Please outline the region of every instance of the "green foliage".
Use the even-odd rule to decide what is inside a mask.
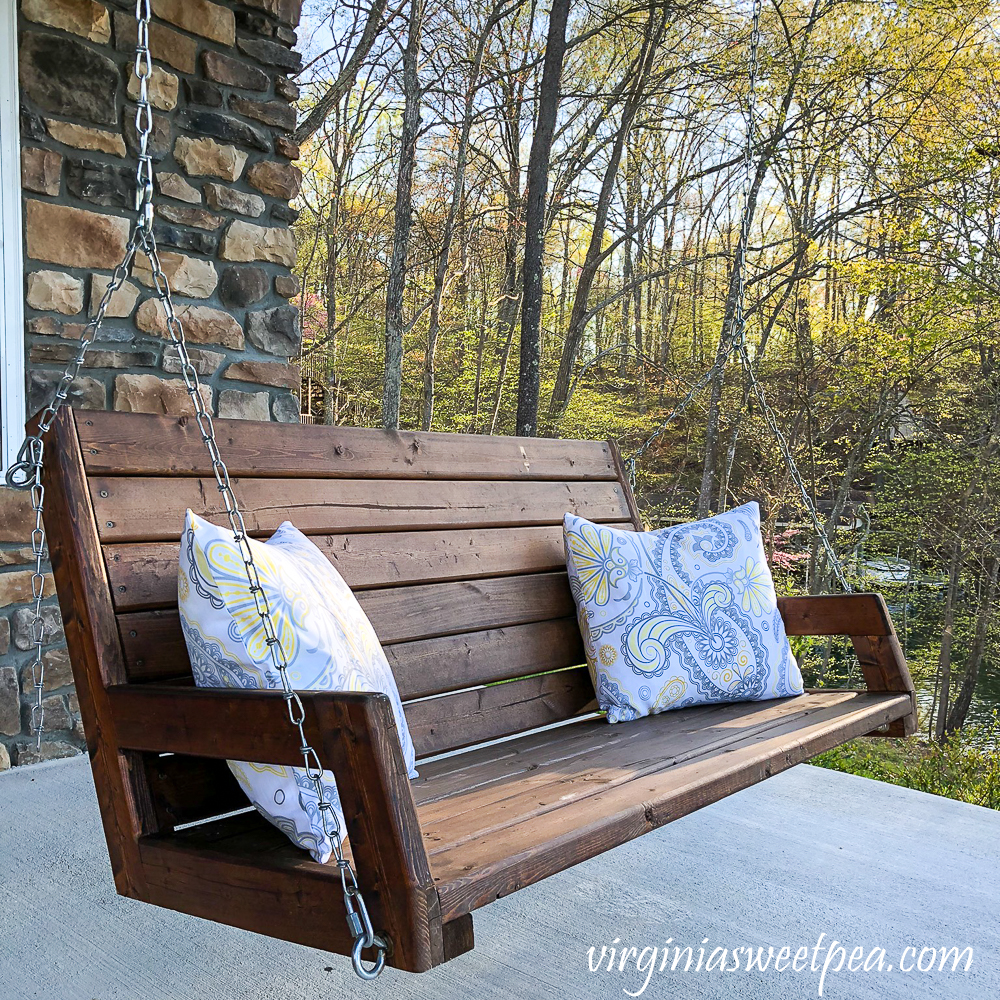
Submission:
[[[994,809],[1000,809],[1000,754],[996,751],[1000,742],[1000,722],[995,715],[989,724],[968,727],[953,734],[942,744],[924,742],[918,739],[859,739],[813,758],[814,764]]]

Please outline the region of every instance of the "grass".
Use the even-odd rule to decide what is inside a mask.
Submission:
[[[859,739],[813,758],[813,764],[891,783],[994,809],[1000,808],[1000,720],[995,715],[992,723],[984,726],[967,726],[940,744],[917,737],[906,739]]]

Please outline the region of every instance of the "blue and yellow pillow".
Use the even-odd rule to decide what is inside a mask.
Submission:
[[[414,778],[414,751],[394,677],[372,626],[347,584],[315,545],[287,520],[266,542],[249,541],[276,632],[287,658],[289,679],[296,690],[367,691],[386,693],[392,702],[405,762]],[[230,530],[211,524],[188,510],[181,542],[178,593],[181,623],[197,686],[281,690],[281,681],[272,663],[243,561]],[[302,768],[229,760],[228,765],[258,812],[321,863],[329,860],[333,848],[323,830],[315,789]],[[334,807],[343,832],[345,823],[332,772],[326,771],[323,779],[325,795]]]
[[[568,573],[599,704],[612,724],[691,705],[779,698],[803,693],[803,680],[787,640],[763,546],[758,504],[751,503],[712,518],[656,532],[634,532],[596,524],[569,513],[563,519]]]

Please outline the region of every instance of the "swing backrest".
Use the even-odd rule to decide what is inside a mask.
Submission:
[[[356,592],[384,645],[400,688],[418,755],[432,755],[571,718],[593,707],[593,695],[564,566],[561,521],[568,510],[598,522],[630,527],[640,523],[620,459],[611,443],[407,432],[218,420],[218,438],[252,535],[266,537],[287,518],[318,544]],[[192,418],[79,411],[59,423],[57,448],[78,455],[80,495],[67,498],[99,553],[124,676],[112,683],[192,683],[176,607],[177,557],[185,507],[220,524],[227,523],[197,424]],[[161,756],[145,762],[159,829],[205,818],[244,803],[220,761]]]

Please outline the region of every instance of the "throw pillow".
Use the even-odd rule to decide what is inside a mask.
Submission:
[[[250,540],[256,567],[270,607],[273,624],[287,658],[290,683],[296,690],[369,691],[385,693],[391,698],[406,765],[415,778],[413,748],[393,675],[370,621],[342,577],[310,540],[286,520],[265,543]],[[271,660],[242,559],[230,530],[209,523],[188,510],[181,542],[178,593],[181,624],[197,686],[281,690],[281,682]],[[229,760],[229,766],[258,812],[321,863],[329,860],[333,847],[323,829],[315,789],[303,768]],[[324,791],[345,831],[343,815],[332,772],[326,771],[323,779]]]
[[[593,523],[570,513],[563,520],[567,567],[598,701],[612,723],[697,704],[778,698],[803,693],[802,678],[787,640],[763,546],[758,504],[751,503],[711,518],[655,532],[635,532]]]

